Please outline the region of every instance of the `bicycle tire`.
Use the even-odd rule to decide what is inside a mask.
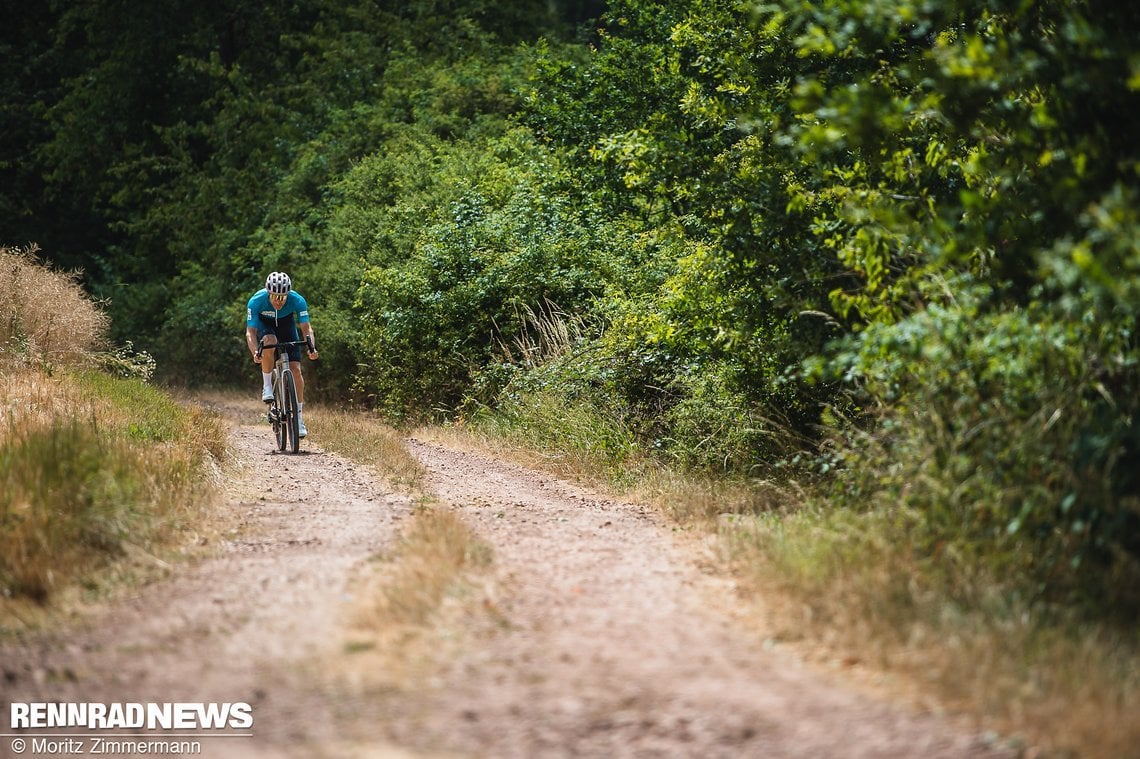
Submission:
[[[300,413],[298,407],[295,383],[291,372],[286,372],[284,376],[285,402],[284,415],[287,422],[288,432],[291,442],[291,449],[293,453],[298,453],[300,441],[299,433]]]
[[[274,401],[273,410],[274,416],[273,427],[278,450],[285,451],[288,443],[288,430],[284,386],[285,376],[282,372],[275,377],[274,388]]]

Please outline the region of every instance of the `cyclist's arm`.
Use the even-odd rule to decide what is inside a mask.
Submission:
[[[259,362],[257,355],[258,344],[257,329],[253,327],[247,327],[246,336],[247,347],[255,362]]]
[[[298,325],[303,339],[307,340],[309,344],[309,356],[311,359],[316,358],[317,353],[314,333],[310,322],[302,322]]]

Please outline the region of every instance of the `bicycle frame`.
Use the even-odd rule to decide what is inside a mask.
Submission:
[[[291,341],[281,342],[271,345],[265,345],[263,341],[259,341],[257,355],[259,360],[264,349],[273,349],[275,353],[275,361],[272,376],[273,398],[266,416],[273,428],[278,450],[285,451],[288,446],[294,454],[298,452],[300,443],[299,431],[300,415],[295,381],[289,365],[287,346],[304,345],[311,351],[312,345],[307,339],[303,341]]]

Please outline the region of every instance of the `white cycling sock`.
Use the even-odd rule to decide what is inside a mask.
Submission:
[[[272,389],[272,373],[267,373],[263,372],[263,389]]]

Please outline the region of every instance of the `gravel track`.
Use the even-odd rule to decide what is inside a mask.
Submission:
[[[731,613],[732,587],[700,568],[700,556],[655,513],[490,457],[411,439],[407,446],[430,472],[429,484],[443,507],[456,509],[492,552],[483,613],[459,634],[426,676],[379,688],[344,675],[367,663],[345,647],[359,583],[378,553],[390,548],[413,504],[349,461],[320,449],[318,429],[298,456],[272,453],[267,427],[247,423],[257,407],[224,407],[232,421],[231,442],[242,457],[240,477],[229,485],[226,505],[243,525],[211,558],[172,568],[168,575],[56,632],[0,641],[0,706],[27,701],[138,702],[246,702],[254,708],[252,735],[204,739],[200,757],[702,757],[1008,757],[988,747],[969,726],[884,702],[774,650]],[[10,756],[12,736],[0,738],[0,756]]]

